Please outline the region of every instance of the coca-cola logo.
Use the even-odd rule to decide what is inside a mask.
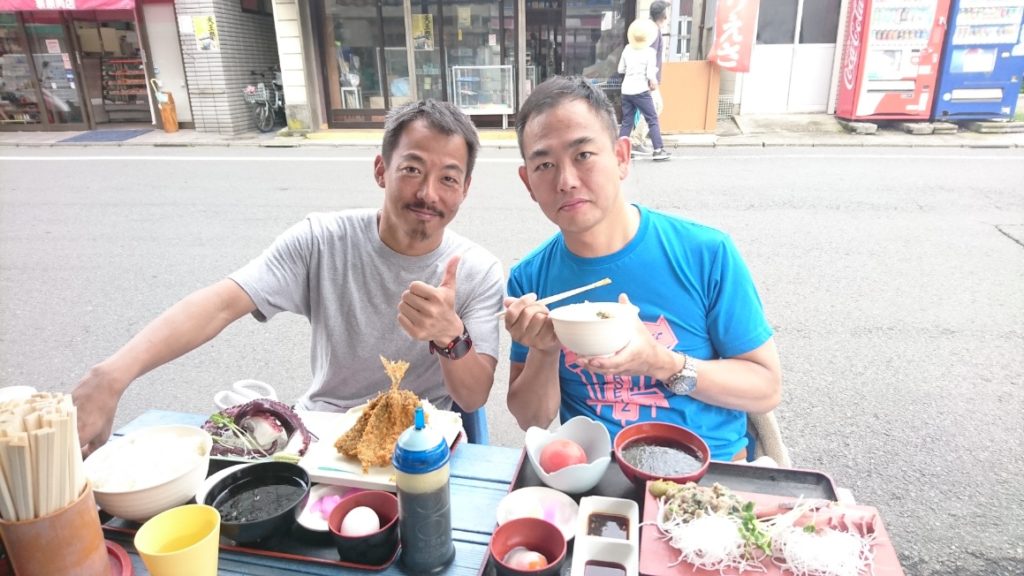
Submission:
[[[864,16],[865,0],[856,0],[851,11],[851,21],[849,25],[849,32],[847,40],[846,55],[843,71],[843,79],[845,87],[852,90],[855,84],[857,67],[859,56],[859,51],[864,23]]]

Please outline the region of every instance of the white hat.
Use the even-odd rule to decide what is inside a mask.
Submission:
[[[627,31],[627,36],[630,46],[636,49],[648,48],[654,41],[659,31],[656,24],[649,19],[636,19],[631,23]]]

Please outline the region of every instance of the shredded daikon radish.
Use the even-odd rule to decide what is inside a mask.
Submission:
[[[707,514],[685,521],[666,513],[665,499],[659,499],[658,527],[668,538],[670,545],[681,553],[679,558],[669,566],[674,566],[684,561],[698,568],[721,571],[727,569],[734,569],[739,573],[749,570],[763,573],[765,569],[758,559],[750,557],[746,542],[740,533],[739,519],[734,516]]]
[[[772,560],[776,565],[795,576],[856,576],[872,573],[874,535],[862,536],[856,533],[827,528],[817,529],[795,525],[804,514],[817,510],[812,502],[793,507],[790,512],[771,519],[768,523],[772,544]],[[838,512],[828,511],[825,517]],[[814,517],[808,526],[814,526]]]
[[[748,569],[764,570],[760,563],[748,561],[745,551],[745,542],[739,533],[737,521],[731,517],[708,515],[669,528],[671,546],[680,551],[679,559],[672,566],[684,561],[698,568],[720,571],[729,568],[734,568],[741,572]]]
[[[873,562],[872,538],[863,538],[853,533],[834,530],[828,528],[810,533],[801,528],[792,526],[773,533],[773,560],[780,567],[798,576],[857,576],[866,572]]]

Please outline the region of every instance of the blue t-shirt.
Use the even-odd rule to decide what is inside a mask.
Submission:
[[[585,301],[617,301],[619,293],[626,293],[656,340],[668,348],[704,360],[733,357],[749,352],[766,343],[773,333],[764,316],[763,309],[750,273],[730,238],[718,230],[640,206],[641,222],[635,237],[617,253],[597,258],[583,258],[570,253],[560,232],[536,249],[511,269],[507,293],[514,298],[533,292],[541,298],[609,277],[613,283],[553,304],[552,308]],[[708,443],[713,459],[728,460],[746,446],[746,412],[713,406],[690,397],[674,395],[661,382],[650,377],[605,376],[581,369],[575,362],[576,354],[563,349],[560,361],[561,402],[560,418],[563,422],[576,415],[586,415],[603,423],[613,436],[623,427],[636,422],[656,420],[679,424],[694,431]],[[525,363],[528,347],[513,341],[510,358],[513,363]]]

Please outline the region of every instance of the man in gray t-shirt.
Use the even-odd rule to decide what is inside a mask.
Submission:
[[[109,358],[91,368],[71,393],[78,410],[79,436],[87,455],[108,439],[120,396],[137,377],[204,344],[240,317],[250,314],[263,322],[282,310],[305,315],[312,325],[311,358],[313,381],[298,407],[322,410],[342,410],[362,403],[390,385],[378,356],[411,363],[402,385],[441,408],[449,408],[453,400],[469,412],[484,405],[494,381],[499,327],[495,314],[501,310],[504,281],[500,262],[490,253],[446,228],[466,197],[480,141],[470,120],[453,105],[428,100],[393,109],[386,122],[381,154],[374,161],[374,177],[386,196],[382,209],[311,215],[282,234],[264,253],[227,278],[187,296],[149,324]]]

